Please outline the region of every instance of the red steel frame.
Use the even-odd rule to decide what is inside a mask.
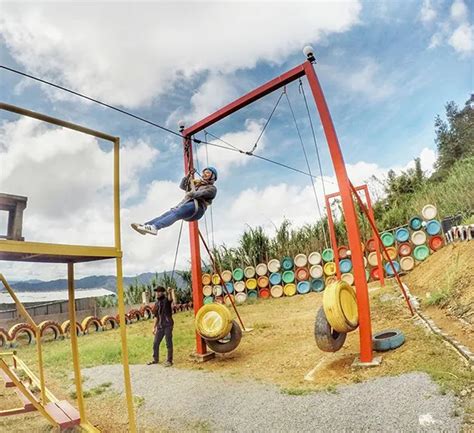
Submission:
[[[325,197],[326,208],[327,212],[331,246],[334,252],[334,259],[336,266],[336,271],[337,279],[341,280],[341,274],[339,265],[338,248],[334,223],[331,210],[330,199],[335,198],[340,196],[339,191],[331,194],[327,194]],[[377,265],[379,273],[379,280],[382,287],[385,287],[382,259],[377,232],[372,229],[374,242],[375,242],[375,250],[377,258]],[[366,201],[366,205],[369,214],[372,220],[375,221],[368,186],[366,184],[353,188],[357,191],[361,191],[364,193]]]
[[[317,107],[327,141],[338,184],[347,227],[349,247],[353,255],[353,263],[359,318],[360,362],[371,362],[373,357],[372,350],[372,336],[368,290],[362,253],[360,235],[357,220],[357,215],[353,201],[350,183],[336,133],[324,95],[312,63],[309,60],[264,84],[220,109],[182,131],[185,157],[185,175],[193,168],[191,137],[233,113],[271,93],[300,78],[306,76]],[[199,243],[198,222],[189,222],[191,249],[193,301],[195,314],[203,304],[200,247]],[[196,353],[203,356],[206,352],[206,344],[196,332]]]

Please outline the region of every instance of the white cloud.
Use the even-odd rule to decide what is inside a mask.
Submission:
[[[474,51],[474,26],[466,24],[462,24],[455,29],[448,41],[451,46],[459,53],[465,55],[470,53]]]
[[[463,22],[467,21],[468,15],[468,10],[463,0],[456,0],[452,3],[450,11],[451,17],[454,21]]]
[[[361,6],[358,1],[331,3],[330,8],[326,2],[284,3],[240,3],[225,2],[195,3],[170,2],[114,3],[113,7],[106,3],[29,3],[27,7],[18,3],[3,3],[0,21],[1,34],[10,53],[27,71],[113,103],[133,107],[147,104],[180,81],[185,80],[205,71],[211,71],[215,74],[228,74],[242,68],[252,68],[261,60],[279,63],[309,41],[315,42],[324,35],[345,31],[358,22]]]
[[[437,13],[432,4],[430,0],[424,0],[423,3],[420,13],[420,20],[424,23],[429,23],[435,20]]]

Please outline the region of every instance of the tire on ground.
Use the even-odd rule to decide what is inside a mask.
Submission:
[[[140,311],[144,320],[148,320],[152,318],[153,316],[152,306],[146,305],[141,307]]]
[[[126,313],[125,316],[125,325],[129,325],[131,323],[130,318],[128,315],[128,313]],[[115,319],[119,325],[120,327],[120,314],[117,314],[115,317]]]
[[[232,320],[231,324],[230,337],[230,341],[213,340],[211,341],[207,340],[206,343],[209,348],[213,351],[217,353],[227,353],[232,351],[236,349],[240,343],[242,336],[242,331],[239,325],[236,321]]]
[[[127,314],[127,315],[129,319],[130,323],[134,323],[140,321],[143,317],[141,312],[140,311],[140,310],[135,309],[131,309]]]
[[[81,323],[81,326],[83,330],[84,334],[89,334],[89,331],[91,327],[95,328],[95,332],[100,332],[104,329],[103,328],[102,324],[99,318],[95,316],[88,316],[83,319]]]
[[[4,348],[8,348],[10,345],[10,337],[8,331],[5,329],[0,327],[0,347]]]
[[[66,321],[62,323],[61,328],[65,337],[68,336],[68,335],[70,331],[70,320],[66,320]],[[83,330],[81,324],[78,322],[76,322],[76,335],[78,336],[82,336],[83,334]]]
[[[405,340],[404,334],[400,330],[396,329],[389,329],[377,333],[373,335],[372,342],[373,349],[376,351],[386,351],[398,348],[399,347],[404,344]]]
[[[316,315],[314,330],[314,335],[317,345],[319,349],[325,352],[335,352],[339,350],[343,345],[345,341],[347,333],[340,333],[333,329],[327,320],[323,307],[320,307]]]
[[[18,345],[18,338],[24,333],[27,337],[27,344],[29,345],[35,343],[35,331],[33,327],[29,324],[25,323],[18,323],[20,324],[13,325],[8,332],[12,346]]]
[[[353,288],[346,282],[342,280],[329,285],[324,292],[323,297],[323,306],[326,318],[330,324],[332,328],[341,333],[346,333],[355,330],[358,326],[358,310],[355,292]]]
[[[41,329],[40,330],[42,339],[43,340],[45,336],[47,331],[50,330],[53,332],[54,336],[53,340],[55,340],[60,339],[64,337],[63,331],[60,324],[58,322],[51,320],[46,320],[42,322],[37,326]]]
[[[232,318],[229,310],[225,305],[213,303],[211,304],[206,304],[201,307],[197,313],[195,319],[195,326],[197,331],[201,337],[207,340],[219,340],[226,336],[231,331],[232,325]]]
[[[116,318],[116,317],[110,315],[106,315],[101,319],[101,323],[104,330],[111,329],[115,329],[119,327],[119,324],[117,319]]]

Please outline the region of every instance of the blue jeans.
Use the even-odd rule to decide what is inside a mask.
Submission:
[[[197,213],[193,216],[195,212],[195,206],[194,201],[190,201],[178,207],[173,208],[166,212],[160,216],[155,218],[150,221],[145,223],[146,224],[155,226],[159,230],[166,227],[170,226],[179,220],[190,220],[191,216],[193,221],[200,219],[204,215],[205,209],[201,206],[198,207]]]

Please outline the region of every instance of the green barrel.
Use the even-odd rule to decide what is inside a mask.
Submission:
[[[293,282],[295,278],[294,272],[290,270],[283,272],[282,277],[283,282],[287,284]]]
[[[235,268],[232,274],[235,281],[241,281],[244,277],[244,273],[243,269],[239,268]]]
[[[207,296],[209,297],[205,297],[203,301],[204,304],[209,304],[213,303],[214,299],[212,296]]]
[[[257,290],[249,290],[247,293],[247,298],[250,299],[257,299],[258,295],[258,294]]]
[[[395,241],[395,239],[392,233],[388,232],[385,232],[381,234],[381,239],[384,246],[389,247],[393,245]]]
[[[418,245],[420,246],[416,246],[413,252],[413,256],[414,256],[416,260],[421,261],[425,260],[429,255],[429,248],[425,245]]]
[[[293,259],[290,257],[284,257],[281,263],[283,270],[288,271],[288,270],[292,270],[294,265]]]
[[[322,254],[322,258],[324,262],[332,262],[334,259],[334,253],[332,249],[330,248],[326,248],[328,249],[323,250]]]

